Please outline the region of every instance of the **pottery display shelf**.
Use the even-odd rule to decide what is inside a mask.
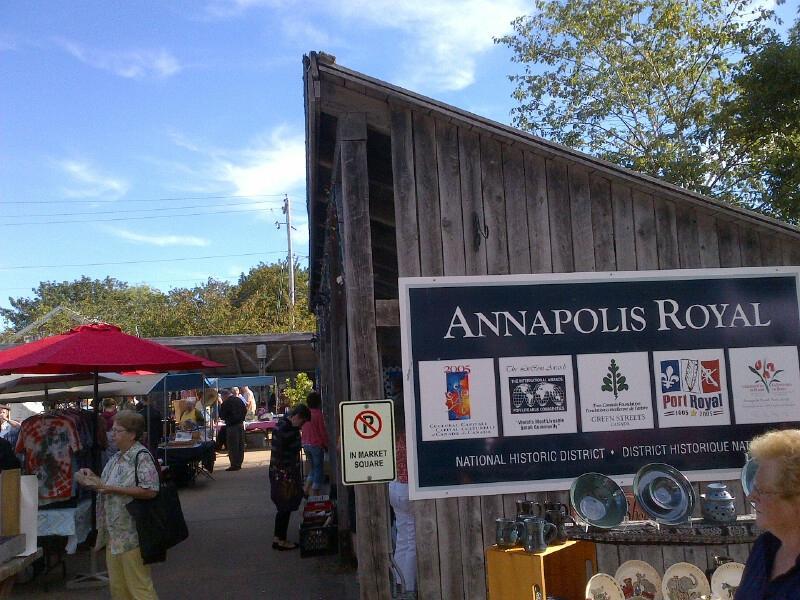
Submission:
[[[579,524],[566,526],[568,538],[574,540],[583,540],[611,544],[675,544],[688,545],[701,544],[705,545],[714,544],[718,545],[752,543],[763,532],[755,525],[755,515],[743,515],[737,517],[736,522],[725,525],[709,523],[700,518],[692,518],[690,522],[678,525],[660,525],[652,521],[627,521],[612,529],[602,529]]]

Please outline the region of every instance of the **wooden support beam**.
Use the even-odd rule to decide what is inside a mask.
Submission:
[[[369,212],[369,186],[367,162],[367,119],[365,113],[347,113],[340,119],[338,135],[342,168],[341,174],[344,246],[344,276],[345,282],[348,350],[352,399],[364,401],[383,397],[378,353],[374,299]],[[358,523],[357,534],[357,548],[360,597],[365,600],[389,600],[391,596],[388,558],[390,549],[388,532],[387,487],[383,484],[357,486],[355,492]]]
[[[236,350],[236,346],[231,346],[231,351],[236,369],[238,374],[242,373],[241,365],[238,354]]]
[[[251,357],[251,355],[246,352],[240,347],[236,347],[237,354],[240,358],[245,360],[250,366],[250,368],[254,370],[254,372],[258,372],[259,366],[257,362]]]
[[[385,133],[389,132],[389,112],[388,103],[356,91],[339,86],[323,79],[321,83],[322,93],[322,111],[336,116],[341,120],[347,118],[349,114],[359,114],[350,112],[354,110],[361,111],[370,127]]]
[[[266,372],[272,364],[287,350],[289,344],[283,345],[279,347],[278,351],[271,355],[268,353],[269,359],[264,367]]]
[[[399,300],[395,299],[391,299],[387,300],[375,300],[376,326],[378,327],[399,327],[400,323]]]

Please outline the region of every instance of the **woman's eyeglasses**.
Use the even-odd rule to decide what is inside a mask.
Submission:
[[[753,483],[751,490],[749,495],[751,499],[749,502],[752,507],[756,509],[756,501],[751,498],[755,497],[761,498],[763,496],[767,496],[780,495],[781,492],[774,490],[767,490],[760,488],[757,484]]]

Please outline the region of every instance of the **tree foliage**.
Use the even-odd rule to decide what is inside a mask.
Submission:
[[[800,218],[800,20],[790,30],[787,42],[773,40],[745,59],[735,81],[738,88],[736,97],[726,104],[716,119],[716,124],[725,141],[737,149],[751,167],[751,177],[761,181],[763,195],[757,200],[760,210],[788,221],[797,222]]]
[[[747,0],[535,0],[535,14],[514,20],[513,33],[497,40],[513,49],[513,60],[524,66],[524,73],[511,76],[516,85],[514,96],[519,103],[512,113],[516,125],[538,135],[592,153],[610,161],[702,193],[747,203],[760,194],[761,180],[752,178],[747,158],[740,155],[715,128],[711,119],[735,96],[734,67],[742,58],[774,36],[768,24],[774,17],[771,11],[751,7]]]
[[[293,381],[291,379],[287,378],[284,383],[284,388],[289,399],[290,407],[293,407],[299,403],[305,402],[307,395],[313,388],[313,383],[306,373],[301,372],[297,374]]]
[[[85,277],[72,281],[42,281],[30,297],[9,298],[10,308],[0,310],[0,316],[9,324],[4,337],[29,325],[60,306],[76,312],[89,320],[115,323],[128,332],[148,337],[200,335],[249,334],[316,330],[315,321],[307,306],[308,272],[304,269],[295,269],[296,302],[293,307],[289,300],[286,261],[273,264],[259,264],[241,275],[237,283],[233,284],[211,278],[206,283],[190,288],[175,288],[165,292],[146,286],[134,286],[110,277],[100,280]],[[43,325],[36,333],[47,335],[62,332],[74,325],[67,315],[61,314]]]

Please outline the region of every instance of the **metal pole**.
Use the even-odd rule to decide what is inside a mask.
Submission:
[[[287,232],[288,254],[289,286],[290,302],[293,308],[295,302],[295,292],[294,269],[291,235],[292,226],[291,226],[290,203],[288,195],[285,195],[283,211],[286,216],[286,226]]]

